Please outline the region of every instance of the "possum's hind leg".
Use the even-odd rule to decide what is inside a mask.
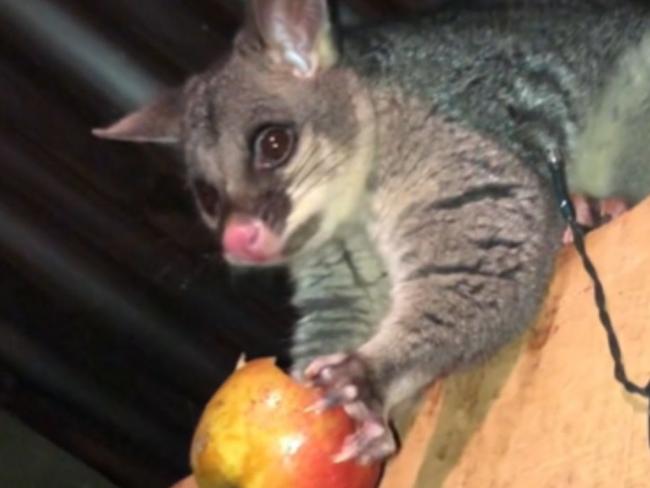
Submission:
[[[585,229],[589,229],[593,227],[595,222],[595,214],[592,206],[592,202],[590,198],[581,194],[571,194],[571,201],[575,211],[575,217],[578,224]],[[573,242],[573,233],[570,227],[567,226],[563,235],[563,244],[569,244]]]
[[[623,198],[612,197],[603,199],[598,202],[599,215],[602,220],[601,224],[618,217],[627,211],[632,206]]]
[[[601,199],[596,199],[580,194],[571,194],[571,200],[575,210],[576,220],[581,227],[587,231],[591,230],[616,218],[626,212],[631,206],[626,199],[617,197],[612,197]],[[573,241],[573,231],[567,226],[563,236],[563,244],[571,244]]]

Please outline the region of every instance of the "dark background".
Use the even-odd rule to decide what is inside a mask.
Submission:
[[[109,122],[147,100],[161,87],[179,84],[189,73],[203,69],[229,42],[240,21],[242,2],[209,0],[0,0],[0,407],[122,487],[165,487],[187,473],[189,440],[204,403],[232,369],[241,350],[251,356],[281,354],[288,340],[293,314],[287,303],[288,287],[281,271],[249,276],[232,274],[217,258],[212,239],[198,223],[174,154],[163,148],[103,142],[90,136],[90,129]],[[407,8],[406,2],[353,2],[354,12],[370,16],[393,15]]]
[[[281,355],[287,343],[294,314],[287,303],[288,287],[282,271],[251,275],[235,274],[223,266],[215,252],[213,239],[199,224],[181,176],[181,166],[172,152],[162,148],[114,143],[92,139],[89,129],[109,122],[148,99],[162,87],[179,84],[189,73],[203,69],[229,42],[240,21],[242,2],[207,0],[0,0],[0,407],[121,487],[163,488],[187,474],[189,442],[204,403],[232,369],[242,350],[249,356]],[[352,23],[359,15],[376,19],[405,14],[419,7],[435,8],[444,1],[350,1],[338,11],[342,20]]]

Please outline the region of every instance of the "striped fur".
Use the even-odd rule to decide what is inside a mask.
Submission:
[[[333,53],[323,0],[306,0],[310,5],[284,0],[252,3],[276,14],[270,17],[254,16],[264,27],[256,36],[251,24],[238,38],[237,49],[210,70],[192,79],[172,104],[184,106],[183,113],[171,118],[169,107],[146,111],[102,133],[106,137],[144,139],[141,121],[154,113],[163,114],[150,138],[164,141],[180,132],[190,177],[215,187],[224,207],[202,216],[216,233],[224,215],[233,210],[255,215],[280,236],[296,288],[294,302],[302,312],[291,349],[297,376],[315,359],[339,352],[355,359],[334,364],[329,376],[346,379],[367,396],[353,399],[380,416],[436,378],[492,354],[532,321],[544,296],[563,229],[543,167],[549,150],[561,151],[568,160],[571,189],[599,196],[622,196],[637,200],[650,193],[650,157],[645,143],[650,125],[650,14],[645,6],[624,0],[604,10],[579,0],[544,1],[510,9],[445,11],[432,18],[364,27],[341,33],[341,52]],[[271,174],[258,174],[250,169],[250,133],[262,123],[289,121],[300,129],[299,144],[289,165]],[[280,35],[266,50],[259,37]],[[395,447],[388,441],[375,451],[386,455]]]

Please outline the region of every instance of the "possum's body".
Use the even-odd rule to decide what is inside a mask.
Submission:
[[[427,104],[434,112],[490,135],[530,163],[543,166],[546,141],[551,140],[565,152],[572,190],[603,197],[614,194],[637,200],[645,196],[650,188],[650,173],[646,155],[650,121],[650,10],[637,3],[623,1],[614,9],[593,8],[584,2],[569,0],[566,7],[535,6],[539,2],[528,0],[533,6],[511,10],[450,12],[418,22],[386,24],[353,31],[344,40],[348,63],[365,73],[370,83],[399,86]]]
[[[630,3],[612,11],[577,6],[573,1],[568,9],[528,8],[505,12],[478,11],[452,12],[419,22],[391,23],[355,29],[342,38],[344,62],[363,75],[366,82],[380,93],[401,93],[413,106],[400,108],[414,113],[419,111],[457,123],[461,127],[487,135],[545,175],[548,149],[560,149],[566,157],[571,190],[597,197],[620,196],[636,202],[650,191],[650,152],[646,144],[650,133],[650,18],[646,9]],[[353,244],[339,243],[340,251],[327,247],[328,266],[314,265],[313,270],[295,269],[298,284],[297,305],[304,310],[310,310],[310,293],[300,285],[320,278],[332,293],[345,294],[345,290],[354,290],[356,307],[343,298],[339,301],[350,305],[341,310],[318,303],[314,314],[308,314],[296,332],[293,354],[302,367],[316,355],[360,344],[369,337],[386,308],[388,288],[386,268],[369,244],[376,241],[374,235],[354,235]],[[412,180],[400,181],[405,186],[386,196],[381,185],[377,195],[399,208],[399,196],[418,187],[417,179],[430,177],[415,170]],[[414,146],[405,145],[400,171],[404,171]],[[378,159],[377,164],[393,164],[394,158]],[[336,326],[320,327],[322,321],[336,322]]]
[[[544,169],[550,151],[566,156],[572,191],[637,200],[650,193],[649,153],[645,148],[650,90],[650,13],[630,2],[605,11],[578,0],[561,0],[562,8],[535,7],[532,0],[524,8],[449,11],[425,20],[358,28],[343,35],[340,52],[332,39],[325,0],[253,0],[249,17],[228,59],[189,81],[181,92],[170,94],[97,134],[112,138],[179,143],[186,154],[189,180],[205,223],[221,238],[226,258],[235,265],[289,265],[296,287],[294,302],[302,313],[291,348],[295,373],[324,387],[329,404],[342,403],[360,422],[359,432],[344,445],[341,459],[377,460],[394,452],[396,444],[384,420],[392,407],[440,376],[488,356],[531,323],[544,297],[563,229]]]

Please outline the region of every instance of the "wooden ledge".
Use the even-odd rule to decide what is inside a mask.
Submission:
[[[561,253],[545,305],[535,326],[482,367],[449,378],[429,389],[418,410],[399,456],[389,465],[381,488],[599,488],[650,488],[650,450],[648,446],[647,403],[641,398],[627,394],[613,377],[613,365],[604,331],[598,320],[591,284],[574,249],[568,246]],[[621,343],[628,375],[642,386],[650,379],[650,198],[615,221],[589,234],[587,247],[605,287],[610,312]]]

